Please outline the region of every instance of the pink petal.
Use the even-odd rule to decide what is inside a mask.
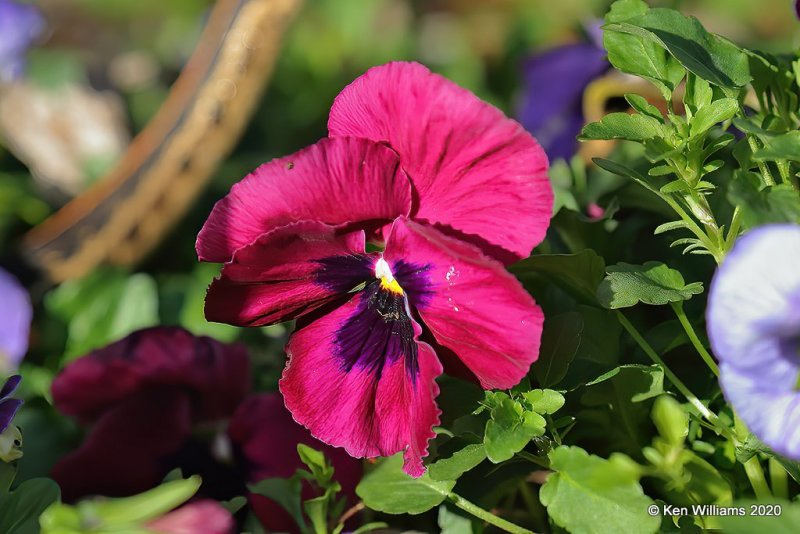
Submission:
[[[416,63],[396,62],[370,69],[342,91],[333,104],[328,123],[330,136],[353,136],[386,142],[395,149],[419,196],[419,205],[413,217],[442,226],[444,230],[476,243],[487,253],[505,262],[527,257],[534,246],[542,241],[549,224],[553,202],[553,192],[546,173],[548,164],[546,155],[537,142],[516,122],[508,118],[498,109],[478,99],[475,95]]]
[[[365,290],[337,309],[300,329],[293,334],[287,347],[289,361],[280,383],[286,404],[296,420],[308,428],[315,437],[330,445],[342,447],[351,455],[357,457],[388,456],[405,450],[405,471],[412,476],[421,476],[425,470],[422,459],[427,455],[427,443],[435,434],[431,428],[439,423],[439,411],[435,403],[439,388],[434,379],[443,371],[430,345],[416,341],[421,329],[405,314],[398,320],[413,330],[402,334],[372,307],[374,302],[370,290]],[[371,289],[382,291],[375,285]]]
[[[205,534],[231,534],[235,528],[235,523],[233,518],[227,510],[217,502],[212,500],[203,500],[191,503],[171,512],[166,515],[147,524],[148,530],[161,534],[196,534],[201,532]]]
[[[360,231],[338,235],[334,227],[322,223],[306,221],[281,227],[261,236],[254,242],[236,251],[232,261],[223,267],[220,278],[211,283],[206,300],[206,316],[208,320],[243,326],[261,326],[296,318],[315,309],[348,292],[371,274],[371,261],[364,253],[364,232]]]
[[[476,376],[484,388],[510,388],[517,384],[527,373],[531,364],[537,359],[543,324],[543,312],[518,281],[497,261],[483,255],[475,246],[447,236],[433,228],[399,218],[394,224],[384,255],[390,266],[401,262],[424,266],[409,282],[399,271],[395,276],[402,287],[421,286],[420,276],[425,279],[425,291],[410,292],[412,306],[416,307],[424,324],[430,331],[438,343],[453,351]]]
[[[409,212],[411,205],[410,185],[404,172],[399,168],[397,156],[387,147],[361,139],[325,139],[290,156],[274,160],[261,166],[234,186],[229,194],[217,203],[197,238],[196,249],[201,261],[228,262],[236,250],[253,242],[260,236],[284,225],[305,220],[322,222],[334,225],[392,219]]]

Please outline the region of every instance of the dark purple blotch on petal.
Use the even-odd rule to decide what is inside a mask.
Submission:
[[[414,339],[415,334],[406,296],[382,288],[380,281],[376,279],[365,286],[356,310],[336,333],[335,354],[345,372],[349,372],[354,368],[365,369],[380,378],[385,365],[395,362],[399,357],[404,357],[407,371],[412,378],[418,375],[417,345]]]
[[[315,274],[315,281],[333,292],[342,293],[350,292],[360,284],[374,277],[373,266],[375,259],[368,254],[353,254],[323,258],[317,261],[321,268]]]
[[[431,270],[431,265],[420,265],[400,260],[391,265],[392,271],[395,278],[408,296],[409,303],[414,306],[422,306],[427,303],[435,290],[434,286],[427,273]]]

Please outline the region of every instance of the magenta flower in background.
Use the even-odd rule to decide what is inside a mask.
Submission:
[[[244,346],[221,343],[206,337],[197,337],[178,327],[158,327],[142,330],[70,363],[55,379],[52,390],[56,408],[63,413],[77,417],[80,422],[93,426],[81,447],[58,461],[51,474],[60,485],[65,502],[90,495],[123,496],[138,494],[160,484],[167,472],[180,467],[184,475],[200,474],[204,481],[199,494],[221,500],[246,494],[246,484],[273,477],[288,477],[303,466],[295,449],[300,442],[322,451],[332,462],[345,494],[351,497],[362,472],[360,462],[316,440],[290,416],[278,394],[250,395],[250,365]],[[249,495],[252,507],[267,529],[280,532],[296,530],[292,519],[278,504],[263,497]],[[167,516],[170,524],[186,524],[208,512],[223,524],[227,524],[207,506],[194,508],[186,506]],[[310,487],[304,488],[305,495],[311,499]]]
[[[183,506],[155,520],[149,522],[146,526],[149,532],[164,534],[196,534],[200,533],[207,534],[232,534],[235,530],[235,522],[230,512],[217,502],[212,500],[200,500]]]
[[[0,0],[0,82],[13,80],[22,74],[25,62],[25,54],[34,41],[44,32],[45,23],[38,9],[32,5],[20,3],[12,0]]]
[[[800,392],[798,386],[800,375],[800,240],[800,225],[767,225],[753,230],[738,240],[712,281],[707,312],[707,327],[713,350],[720,362],[720,381],[724,394],[744,422],[754,434],[776,452],[800,461]]]
[[[27,352],[32,314],[32,306],[27,292],[12,275],[0,268],[0,298],[2,305],[0,312],[0,372],[15,370]]]
[[[335,469],[334,478],[342,485],[342,493],[348,500],[350,505],[355,504],[355,488],[361,477],[362,471],[361,462],[347,455],[343,450],[327,446],[314,439],[306,429],[296,423],[285,407],[283,400],[278,393],[251,395],[241,404],[232,418],[228,430],[228,435],[247,476],[247,483],[253,483],[270,478],[289,478],[299,469],[306,469],[297,452],[297,445],[301,443],[323,452]],[[296,532],[298,528],[291,516],[276,502],[260,495],[248,494],[248,500],[253,510],[265,528],[272,532]],[[304,482],[302,498],[307,500],[315,496],[308,484]]]
[[[591,82],[606,73],[611,68],[602,45],[602,32],[597,24],[587,29],[592,41],[561,46],[540,53],[527,60],[523,66],[525,84],[520,113],[520,121],[526,129],[536,136],[551,160],[562,159],[569,160],[577,151],[579,143],[576,139],[585,123],[583,112],[583,101],[584,91]]]
[[[329,137],[293,155],[263,165],[237,185],[216,205],[196,241],[199,259],[226,263],[219,278],[212,283],[206,301],[207,319],[244,326],[260,326],[298,318],[298,327],[286,347],[289,361],[280,384],[288,409],[314,436],[357,457],[387,456],[405,450],[405,471],[417,477],[425,471],[422,460],[439,419],[436,378],[443,371],[439,358],[455,355],[486,388],[507,388],[517,384],[537,357],[543,319],[540,308],[503,265],[527,256],[545,236],[554,199],[547,175],[547,158],[538,144],[520,125],[467,91],[415,63],[392,63],[371,69],[346,88],[335,100],[329,119]],[[367,252],[367,242],[375,247],[383,252]]]
[[[211,454],[209,449],[192,440],[192,430],[198,424],[211,424],[229,417],[251,389],[249,361],[244,346],[224,344],[207,337],[196,337],[183,329],[171,327],[158,327],[138,331],[119,341],[72,362],[54,380],[52,390],[55,406],[61,412],[93,426],[81,447],[60,459],[52,471],[52,477],[60,484],[65,502],[87,495],[126,496],[142,492],[159,484],[165,475],[176,467],[184,467],[188,476],[194,468],[201,472]],[[213,485],[215,473],[200,472],[208,486]]]

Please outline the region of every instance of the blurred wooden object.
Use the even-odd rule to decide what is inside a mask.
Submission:
[[[184,214],[207,184],[222,159],[226,157],[240,137],[261,95],[279,54],[282,37],[302,0],[219,0],[213,8],[198,45],[159,111],[132,143],[118,164],[103,178],[29,233],[23,241],[23,256],[55,283],[82,277],[100,264],[134,265],[143,258]]]

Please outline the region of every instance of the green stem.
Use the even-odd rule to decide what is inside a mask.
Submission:
[[[764,472],[756,454],[744,463],[744,468],[756,496],[760,500],[768,500],[772,498],[772,494],[767,483]]]
[[[675,200],[668,196],[659,192],[658,194],[678,215],[686,224],[688,229],[698,238],[711,253],[717,263],[721,263],[723,252],[719,250],[716,244],[686,212]]]
[[[719,369],[717,364],[701,342],[685,313],[681,302],[672,302],[671,306],[695,349],[716,377],[719,377]]]
[[[787,160],[777,160],[776,163],[782,183],[791,184],[791,181],[789,171],[789,166]]]
[[[454,505],[476,517],[504,531],[514,534],[535,534],[531,531],[521,527],[503,519],[483,509],[471,502],[456,494],[451,492],[447,497]]]
[[[536,527],[540,527],[546,529],[548,524],[546,510],[532,490],[528,482],[526,481],[522,481],[519,486],[520,493],[531,517]]]
[[[532,454],[525,451],[520,451],[516,455],[527,460],[545,469],[550,469],[549,463],[546,458],[540,458]]]
[[[787,472],[781,464],[775,458],[769,457],[768,464],[770,477],[770,481],[773,492],[776,497],[788,500],[789,493]]]
[[[729,228],[727,237],[725,240],[725,249],[723,252],[725,255],[731,249],[738,235],[741,223],[741,208],[737,205],[734,210]]]
[[[749,459],[744,465],[745,472],[757,498],[761,500],[768,500],[772,498],[772,494],[767,483],[764,472],[757,454]],[[749,433],[748,429],[744,423],[735,412],[733,413],[735,434],[733,439],[734,444],[743,442]]]
[[[661,367],[668,379],[678,390],[698,411],[704,418],[712,424],[718,433],[732,439],[734,438],[732,431],[721,422],[718,417],[705,406],[671,370],[660,357],[622,313],[617,310],[616,314],[620,323],[652,361]]]
[[[769,186],[776,185],[776,182],[769,169],[765,162],[761,161],[757,161],[757,164],[765,182],[765,184]],[[752,134],[747,134],[746,136],[751,150],[754,155],[759,149],[758,143],[755,138]]]

